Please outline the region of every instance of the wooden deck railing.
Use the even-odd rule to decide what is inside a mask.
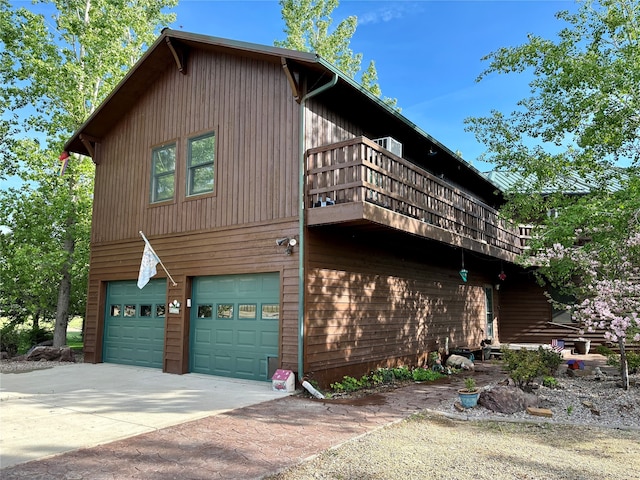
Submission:
[[[368,202],[474,240],[517,254],[522,252],[523,244],[516,227],[508,223],[500,217],[497,211],[475,198],[413,164],[388,152],[367,138],[359,137],[351,140],[308,150],[307,169],[306,208],[313,208],[321,205],[357,202]]]

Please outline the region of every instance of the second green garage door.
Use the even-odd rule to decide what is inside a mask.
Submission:
[[[190,336],[190,368],[192,372],[256,380],[271,380],[267,377],[269,357],[278,357],[280,305],[280,278],[278,273],[231,275],[195,278],[193,284]]]

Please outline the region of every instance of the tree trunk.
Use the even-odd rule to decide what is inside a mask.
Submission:
[[[71,281],[71,271],[75,242],[70,233],[70,229],[68,229],[63,248],[67,257],[62,266],[61,272],[62,276],[59,287],[58,298],[56,313],[56,321],[54,330],[53,347],[61,347],[66,345],[67,329],[69,313]]]
[[[626,356],[625,345],[625,337],[619,338],[620,358],[620,370],[622,381],[622,386],[624,390],[629,390],[628,364]]]

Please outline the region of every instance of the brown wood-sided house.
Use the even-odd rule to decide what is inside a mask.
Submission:
[[[499,189],[470,165],[317,55],[170,30],[166,29],[119,85],[67,143],[65,150],[92,157],[96,167],[88,297],[84,343],[85,361],[122,363],[155,367],[171,373],[196,372],[267,381],[275,368],[286,368],[324,384],[382,366],[422,364],[431,350],[476,345],[488,337],[497,341],[550,341],[538,331],[527,331],[525,325],[550,321],[550,305],[527,273],[512,262],[523,249],[519,232],[500,219],[496,210],[503,200]],[[143,232],[175,281],[175,287],[162,269],[142,290],[136,286],[144,244],[139,232]]]

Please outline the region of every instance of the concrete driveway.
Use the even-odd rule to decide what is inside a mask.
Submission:
[[[247,381],[199,374],[176,375],[163,373],[156,369],[110,364],[70,364],[53,368],[23,373],[0,374],[0,468],[34,460],[77,449],[101,444],[278,398],[287,394],[272,390],[270,382]]]

